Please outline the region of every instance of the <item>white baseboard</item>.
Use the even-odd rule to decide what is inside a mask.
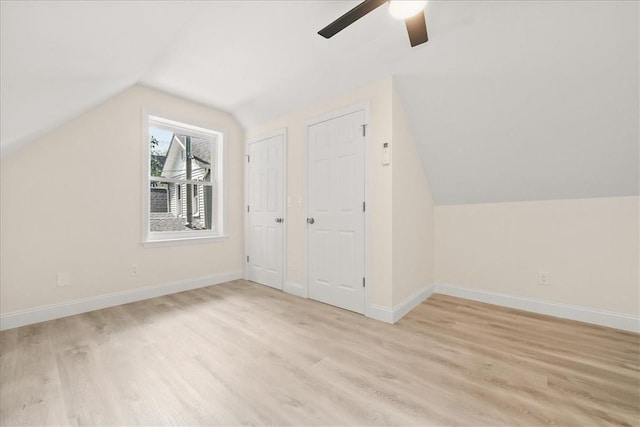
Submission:
[[[365,316],[372,319],[392,324],[393,323],[393,309],[386,307],[374,304],[369,304],[365,310]]]
[[[541,300],[515,296],[488,291],[457,286],[443,283],[435,285],[435,292],[442,294],[488,303],[531,312],[589,323],[623,330],[640,333],[640,317],[636,316],[558,303],[554,303]]]
[[[290,282],[285,282],[283,287],[283,291],[290,294],[304,298],[307,298],[307,296],[303,289],[302,285],[296,283]]]
[[[417,292],[406,299],[401,303],[391,308],[373,304],[371,304],[367,307],[365,315],[370,318],[392,324],[396,322],[429,297],[435,290],[435,285],[429,285],[424,287]]]
[[[0,330],[4,330],[92,311],[143,300],[184,291],[215,285],[243,278],[243,272],[234,272],[225,274],[189,279],[152,286],[124,291],[40,307],[0,314]]]
[[[401,303],[393,307],[393,323],[395,323],[421,303],[433,294],[435,290],[435,285],[432,284],[424,287]]]

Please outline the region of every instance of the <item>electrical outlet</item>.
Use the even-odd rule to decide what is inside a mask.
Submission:
[[[70,276],[68,272],[59,272],[57,275],[57,282],[56,282],[58,287],[65,287],[70,285]]]
[[[132,263],[130,272],[131,276],[134,276],[138,274],[138,266],[137,264],[133,264]]]
[[[550,281],[550,276],[548,272],[539,272],[538,280],[538,284],[541,285],[547,286],[551,284]]]

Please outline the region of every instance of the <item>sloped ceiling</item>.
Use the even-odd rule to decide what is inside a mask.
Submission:
[[[189,17],[189,7],[163,2],[128,7],[127,2],[115,2],[1,1],[0,6],[1,28],[1,145],[3,152],[13,150],[95,106],[137,82],[160,55]]]
[[[390,18],[384,6],[328,41],[315,32],[359,2],[355,1],[238,1],[204,2],[72,2],[1,1],[1,145],[3,155],[49,131],[134,84],[142,84],[229,111],[248,129],[291,110],[395,74],[397,87],[405,103],[436,203],[457,203],[623,195],[638,194],[638,2],[537,2],[431,1],[426,8],[430,42],[411,50],[403,23]]]
[[[429,69],[424,72],[396,77],[397,87],[404,101],[434,198],[438,204],[447,204],[638,195],[640,183],[639,86],[639,2],[569,2],[543,1],[469,5],[465,12],[473,24],[457,28],[430,46]],[[455,58],[450,57],[452,52],[461,53]]]
[[[289,111],[296,107],[388,76],[397,69],[406,71],[425,54],[425,50],[411,50],[403,23],[390,18],[383,6],[336,38],[326,40],[316,34],[319,29],[355,5],[359,1],[210,1],[198,2],[176,1],[102,1],[96,2],[64,1],[3,1],[1,5],[2,87],[2,148],[8,151],[61,124],[136,83],[149,86],[231,112],[246,128]]]

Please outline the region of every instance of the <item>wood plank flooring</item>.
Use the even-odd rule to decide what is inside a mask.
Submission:
[[[0,333],[0,425],[293,425],[300,426],[341,425],[518,426],[571,425],[575,426],[640,425],[640,335],[517,311],[435,294],[395,325],[389,325],[313,301],[301,299],[251,282],[238,281],[10,330]]]

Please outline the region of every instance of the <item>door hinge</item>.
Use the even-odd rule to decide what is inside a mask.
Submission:
[[[249,257],[247,254],[246,259],[247,264],[249,261]]]
[[[247,159],[247,162],[250,162],[250,155],[246,155]]]
[[[362,211],[365,212],[366,212],[366,203],[364,200],[362,203]]]
[[[362,129],[362,135],[363,137],[366,136],[366,130],[367,124],[363,124],[361,125]]]
[[[248,204],[247,208],[247,212],[250,212],[250,207]]]
[[[362,287],[364,288],[366,286],[366,282],[364,276],[362,279]]]

